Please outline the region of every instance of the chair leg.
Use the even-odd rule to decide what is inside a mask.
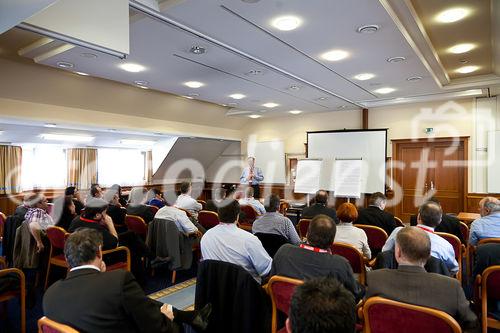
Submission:
[[[20,297],[21,323],[21,333],[26,333],[26,281],[24,275],[21,276]]]
[[[172,273],[172,284],[175,284],[176,278],[176,271],[175,269]]]
[[[48,282],[50,274],[50,266],[51,268],[50,258],[49,261],[46,274],[45,282],[44,286],[44,290],[46,290],[48,286]]]

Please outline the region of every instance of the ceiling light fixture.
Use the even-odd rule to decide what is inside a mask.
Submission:
[[[410,82],[414,82],[422,80],[422,77],[420,76],[411,76],[413,77],[408,77],[406,80]]]
[[[157,142],[155,141],[148,140],[132,139],[123,139],[119,141],[121,144],[135,146],[150,146],[155,144]]]
[[[261,105],[267,108],[273,108],[279,106],[279,104],[273,102],[269,102]]]
[[[262,117],[261,115],[253,114],[248,116],[251,117],[249,118],[256,119]]]
[[[204,86],[204,84],[200,82],[196,81],[187,81],[189,82],[185,82],[184,85],[189,87],[192,88],[199,88],[203,86]]]
[[[197,93],[189,93],[188,96],[193,97],[199,97],[199,94]]]
[[[74,64],[69,62],[63,61],[59,61],[61,62],[57,62],[56,64],[58,67],[67,69],[70,68],[74,68]]]
[[[140,80],[136,80],[135,82],[134,80],[134,84],[141,86],[148,86],[149,84],[149,82],[147,81]]]
[[[194,99],[194,97],[183,95],[182,97],[189,99]]]
[[[272,20],[271,25],[278,29],[282,31],[290,31],[295,29],[301,25],[302,21],[299,17],[293,16],[282,16]]]
[[[89,74],[82,72],[74,72],[77,74],[83,76],[89,76]]]
[[[320,97],[315,100],[321,101],[324,101],[328,99],[327,97]]]
[[[193,46],[192,48],[191,46],[190,52],[194,54],[198,55],[206,53],[206,49],[204,47],[198,46]]]
[[[439,13],[436,17],[436,21],[443,23],[452,23],[460,20],[464,18],[469,15],[470,11],[469,9],[465,8],[450,8],[452,9],[445,10]]]
[[[264,72],[262,70],[254,69],[255,70],[251,70],[245,73],[245,75],[262,75]]]
[[[401,62],[406,61],[406,57],[401,56],[397,56],[395,57],[391,57],[386,60],[387,62],[392,63],[397,63]]]
[[[233,94],[229,95],[230,98],[235,99],[237,100],[242,99],[246,97],[246,95],[238,93]]]
[[[77,142],[82,142],[82,143],[86,142],[90,142],[94,140],[94,137],[90,136],[77,135],[61,134],[41,134],[40,137],[46,140],[56,141]]]
[[[142,89],[149,89],[149,87],[140,85],[138,85],[136,86]]]
[[[44,127],[53,128],[57,126],[55,123],[46,123],[45,122]]]
[[[98,56],[96,54],[90,53],[82,53],[81,56],[87,58],[97,58]]]
[[[375,75],[371,73],[362,73],[355,76],[353,77],[358,80],[363,81],[371,79],[375,77]]]
[[[296,115],[301,113],[304,111],[300,110],[290,110],[289,113],[292,114]]]
[[[338,61],[346,58],[350,54],[346,51],[342,50],[332,50],[322,54],[321,57],[322,58],[328,61]]]
[[[128,72],[137,73],[137,72],[141,72],[145,70],[145,67],[139,64],[131,63],[126,63],[118,65],[120,68]]]
[[[291,86],[287,88],[290,90],[297,91],[301,89],[301,87],[297,85],[291,85]]]
[[[341,105],[337,108],[339,109],[343,109],[347,108],[347,105]]]
[[[473,72],[478,70],[479,68],[479,66],[475,66],[471,65],[472,66],[464,66],[457,69],[456,72],[463,74],[465,74]]]
[[[394,92],[396,89],[389,87],[383,87],[385,88],[380,88],[374,91],[375,93],[382,94],[388,94]]]
[[[356,31],[359,33],[373,33],[378,31],[380,26],[372,24],[374,25],[366,25],[358,27]]]
[[[460,54],[468,52],[475,48],[475,45],[471,43],[464,43],[462,44],[458,44],[449,48],[448,51],[449,52],[455,54]]]

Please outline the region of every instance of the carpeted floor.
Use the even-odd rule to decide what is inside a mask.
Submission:
[[[196,279],[194,278],[181,283],[180,283],[157,292],[148,296],[162,303],[167,303],[173,305],[175,308],[183,310],[192,310],[194,307],[194,303],[196,284]]]

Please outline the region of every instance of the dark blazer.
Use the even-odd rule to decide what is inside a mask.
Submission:
[[[393,250],[381,252],[377,255],[374,270],[387,268],[388,269],[397,269],[399,265],[398,264],[395,258],[395,254]],[[447,276],[451,276],[451,274],[447,267],[443,261],[437,258],[430,256],[426,263],[424,267],[425,270],[430,273],[434,273]]]
[[[141,204],[139,205],[131,205],[129,204],[126,209],[127,214],[132,215],[134,215],[142,217],[147,224],[151,222],[154,218],[154,214],[151,208],[146,205]]]
[[[176,332],[176,326],[159,311],[162,304],[147,297],[135,280],[132,274],[123,270],[118,270],[102,273],[90,268],[69,272],[66,278],[55,283],[46,291],[43,300],[44,315],[51,319],[73,327],[81,332],[96,332],[105,333],[118,332],[122,333],[135,332]]]
[[[393,215],[375,206],[370,206],[359,210],[358,219],[353,224],[360,224],[376,226],[381,228],[385,230],[389,236],[397,226]]]
[[[432,273],[427,273],[423,267],[401,265],[398,269],[394,270],[388,269],[375,270],[367,273],[367,288],[366,297],[378,296],[397,301],[421,306],[434,308],[446,312],[455,318],[463,327],[468,328],[477,326],[477,318],[470,308],[469,302],[466,298],[460,282],[452,278]]]
[[[316,203],[312,205],[303,209],[301,214],[301,218],[307,218],[311,219],[320,214],[326,215],[330,217],[337,223],[338,223],[338,221],[335,209],[327,207],[326,205],[318,203]]]
[[[464,245],[464,241],[463,236],[460,230],[460,221],[455,217],[447,214],[443,214],[442,217],[441,223],[435,228],[434,232],[443,232],[452,234],[458,237]],[[413,214],[410,218],[410,226],[417,226],[417,216]]]
[[[107,250],[112,249],[117,247],[118,243],[118,239],[110,233],[106,227],[101,224],[97,222],[91,223],[93,222],[88,222],[81,220],[80,216],[76,216],[71,223],[68,231],[71,233],[75,231],[80,228],[87,228],[94,229],[98,231],[102,234],[103,240],[103,246],[102,250]]]
[[[476,258],[476,262],[473,271],[473,276],[474,280],[478,274],[482,274],[485,269],[491,266],[500,265],[500,244],[492,243],[488,244],[483,244],[477,247]]]

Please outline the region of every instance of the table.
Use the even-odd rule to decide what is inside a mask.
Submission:
[[[457,218],[461,221],[465,222],[465,223],[469,224],[475,220],[481,217],[480,214],[476,213],[460,212],[457,216]]]

